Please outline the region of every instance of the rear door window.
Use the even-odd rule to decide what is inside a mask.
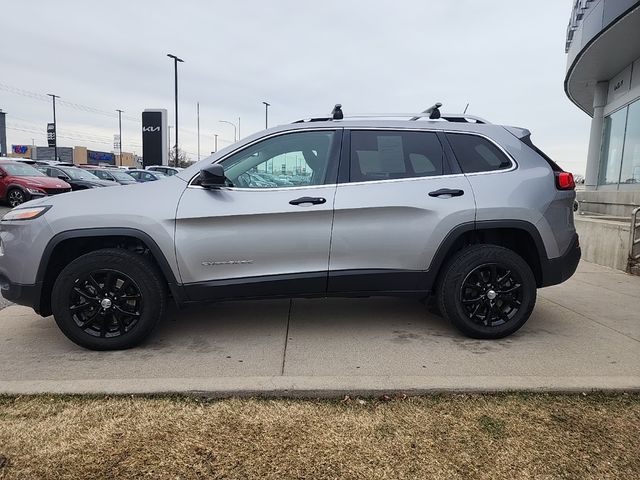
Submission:
[[[468,134],[448,133],[447,138],[452,148],[456,158],[464,173],[470,173],[492,171],[511,168],[512,164],[508,157],[494,144],[485,138],[477,135]]]
[[[444,154],[442,146],[435,132],[372,131],[351,131],[350,182],[359,182],[434,176],[443,174],[444,164]]]

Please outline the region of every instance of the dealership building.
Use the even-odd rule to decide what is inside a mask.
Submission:
[[[612,267],[632,271],[640,260],[640,241],[634,243],[640,236],[640,213],[636,210],[640,205],[640,0],[574,0],[566,38],[567,68],[564,86],[568,99],[592,118],[585,178],[585,191],[577,193],[582,215],[576,218],[576,226],[582,238],[583,258]]]
[[[568,60],[565,82],[565,91],[570,100],[592,118],[585,182],[586,189],[610,193],[610,198],[616,198],[615,192],[640,192],[640,0],[575,0],[567,34],[566,49]]]

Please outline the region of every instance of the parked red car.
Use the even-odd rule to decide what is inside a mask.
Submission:
[[[71,191],[71,186],[66,182],[60,179],[48,177],[30,165],[24,163],[8,161],[0,161],[0,199],[14,207],[26,201],[44,196],[57,194]]]

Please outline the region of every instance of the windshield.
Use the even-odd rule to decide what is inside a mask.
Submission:
[[[127,173],[123,171],[117,170],[109,170],[109,173],[114,177],[119,180],[123,180],[134,181],[134,179]]]
[[[26,164],[22,165],[18,164],[8,164],[4,165],[0,165],[9,175],[16,176],[29,176],[38,177],[45,176],[44,174],[33,167]]]
[[[57,167],[61,170],[72,179],[77,180],[81,180],[96,181],[100,179],[93,174],[87,171],[77,168],[69,167],[71,168],[63,168]]]

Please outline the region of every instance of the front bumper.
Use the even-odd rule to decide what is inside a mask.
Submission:
[[[5,275],[0,274],[0,293],[5,299],[17,304],[32,307],[38,314],[39,312],[41,287],[43,286],[40,284],[24,285],[11,282]]]
[[[545,287],[559,284],[569,279],[576,271],[581,255],[581,251],[579,243],[579,237],[576,233],[569,247],[565,253],[559,257],[543,261],[541,266],[542,272],[542,280],[541,287]]]

